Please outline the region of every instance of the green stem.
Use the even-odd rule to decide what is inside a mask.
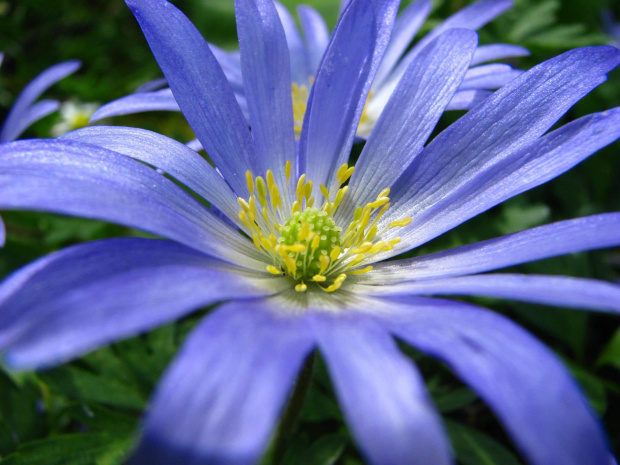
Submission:
[[[305,362],[294,389],[280,422],[273,441],[272,456],[272,460],[270,461],[273,465],[277,465],[281,464],[284,458],[293,432],[299,419],[310,385],[313,373],[314,359],[314,353],[312,353]]]

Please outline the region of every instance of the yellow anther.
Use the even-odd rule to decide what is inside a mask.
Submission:
[[[320,266],[321,264],[319,274],[323,275],[329,266],[330,262],[330,257],[323,255],[322,254],[319,258]]]
[[[268,225],[270,221],[269,218],[269,211],[267,207],[263,207],[262,210],[262,215],[264,220]]]
[[[304,222],[298,235],[299,240],[304,241],[308,238],[309,232],[309,224]]]
[[[330,258],[332,262],[336,260],[337,260],[341,253],[341,248],[338,246],[337,245],[330,253]]]
[[[249,228],[251,228],[251,227],[247,219],[247,215],[246,214],[244,211],[239,211],[238,217],[243,224]]]
[[[277,185],[276,184],[272,184],[270,191],[271,204],[273,211],[277,208],[282,206],[281,198],[279,190]]]
[[[337,171],[337,179],[341,179],[348,168],[348,164],[346,163],[342,164]]]
[[[349,268],[353,267],[357,265],[367,258],[363,255],[357,255],[348,265]]]
[[[267,187],[263,178],[257,175],[256,180],[256,190],[258,194],[258,199],[260,203],[264,206],[266,202],[266,198],[268,194],[268,192]]]
[[[344,188],[339,189],[336,195],[334,202],[334,208],[337,209],[340,204],[342,200],[342,199],[347,192],[348,190],[348,186],[342,187]]]
[[[304,189],[304,195],[307,201],[308,200],[309,200],[312,194],[313,187],[313,183],[312,180],[310,180],[305,184]]]
[[[363,230],[367,227],[370,220],[371,209],[365,209],[359,225],[360,229]]]
[[[237,200],[243,211],[247,212],[250,210],[250,206],[247,201],[239,197],[238,196]]]
[[[313,276],[312,280],[316,282],[325,282],[327,278],[325,276],[318,274],[314,276]]]
[[[320,241],[320,236],[317,234],[312,240],[311,244],[311,248],[313,249],[317,249],[319,247]]]
[[[284,250],[297,253],[306,251],[307,249],[306,245],[300,244],[294,244],[292,245],[281,245],[280,247]]]
[[[257,249],[261,250],[261,245],[257,235],[255,234],[257,233],[252,233],[252,239],[254,244]]]
[[[402,227],[409,225],[412,221],[412,217],[407,217],[405,218],[400,220],[394,221],[388,224],[387,228]]]
[[[261,244],[265,250],[270,251],[273,249],[272,243],[266,237],[262,236],[260,236],[260,240]]]
[[[325,289],[326,292],[333,292],[341,287],[346,278],[346,274],[340,274],[335,280],[333,284],[326,288]]]
[[[292,166],[292,165],[290,160],[287,160],[285,164],[285,175],[287,182],[290,178]]]
[[[350,271],[349,270],[349,274],[356,275],[358,275],[366,273],[372,270],[373,268],[372,264],[361,269]]]
[[[326,200],[329,200],[329,191],[324,185],[320,185],[320,190],[322,194]]]
[[[401,238],[397,237],[397,238],[392,239],[387,243],[392,247],[393,247],[401,242]]]
[[[381,252],[385,250],[389,250],[391,248],[390,247],[387,243],[383,241],[379,241],[373,245],[373,248],[371,249],[371,253],[374,254]]]
[[[283,273],[279,269],[272,265],[270,265],[266,267],[266,270],[270,273],[276,275],[280,275]]]
[[[385,188],[385,189],[381,191],[377,197],[377,199],[382,198],[380,197],[385,197],[389,196],[391,189],[389,188]]]
[[[274,181],[273,172],[269,169],[268,171],[267,169],[266,176],[267,186],[269,190],[270,192],[273,185],[274,185]]]
[[[252,174],[248,169],[246,172],[246,180],[248,188],[249,193],[251,196],[254,192],[254,182]]]
[[[300,177],[297,184],[296,191],[296,197],[299,201],[303,197],[305,181],[306,177],[305,173],[300,176]]]
[[[340,185],[341,184],[342,184],[348,180],[352,175],[355,169],[355,167],[350,167],[344,172],[343,176],[339,178]]]
[[[366,236],[366,240],[369,241],[371,241],[376,237],[378,230],[377,226],[373,224],[369,230],[369,231]]]
[[[294,276],[296,273],[297,269],[297,265],[295,259],[287,255],[283,257],[284,261],[289,272]]]
[[[362,215],[363,211],[362,207],[357,207],[355,211],[353,216],[356,221],[360,219]]]
[[[369,207],[373,209],[378,208],[385,205],[386,204],[390,201],[390,197],[382,197],[378,198],[373,202],[367,204],[367,207]]]
[[[301,206],[299,201],[295,200],[292,205],[291,209],[291,213],[301,212]]]
[[[370,242],[365,242],[359,246],[350,250],[349,252],[355,254],[364,254],[371,250],[372,246],[374,245]]]
[[[302,282],[303,283],[299,283],[295,286],[295,290],[298,292],[304,292],[307,290],[307,286],[306,284]]]

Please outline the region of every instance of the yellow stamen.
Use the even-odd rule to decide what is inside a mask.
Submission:
[[[272,170],[266,170],[264,178],[260,176],[253,177],[250,171],[246,172],[246,179],[249,195],[247,199],[238,199],[240,209],[238,217],[257,249],[268,257],[270,264],[266,265],[267,272],[276,276],[282,276],[292,279],[296,292],[306,292],[310,282],[326,292],[333,292],[341,288],[348,275],[360,275],[373,270],[372,265],[366,265],[373,256],[391,250],[400,242],[400,237],[381,241],[381,236],[387,229],[406,226],[411,223],[411,218],[404,218],[390,223],[380,232],[377,224],[390,207],[389,188],[383,189],[371,203],[355,208],[353,218],[345,228],[337,226],[333,218],[350,186],[344,186],[354,172],[354,168],[344,163],[337,171],[335,184],[330,188],[324,185],[319,186],[320,193],[324,198],[320,208],[313,207],[316,199],[313,195],[313,183],[304,173],[298,178],[293,193],[289,184],[293,164],[287,160],[284,169],[287,185],[281,186],[277,184]]]
[[[270,273],[276,275],[281,275],[282,273],[279,269],[272,265],[270,265],[266,267],[266,270]]]

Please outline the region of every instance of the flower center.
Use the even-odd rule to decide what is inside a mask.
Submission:
[[[331,190],[324,186],[319,187],[324,202],[320,208],[314,207],[313,184],[303,173],[299,178],[293,195],[291,179],[291,161],[285,165],[286,184],[283,190],[276,184],[271,170],[267,171],[265,179],[258,175],[255,179],[250,171],[245,174],[250,194],[249,200],[237,198],[241,207],[239,218],[246,227],[257,249],[265,254],[271,264],[265,269],[272,274],[290,277],[295,283],[295,289],[299,292],[305,292],[310,284],[330,293],[340,288],[349,274],[362,274],[371,270],[372,266],[363,266],[372,256],[390,250],[400,241],[400,237],[384,242],[380,237],[387,229],[405,226],[411,222],[411,217],[389,223],[381,232],[376,225],[389,207],[389,188],[382,190],[374,201],[356,209],[346,229],[337,225],[333,217],[348,190],[345,184],[355,169],[345,164],[338,169],[336,183]]]

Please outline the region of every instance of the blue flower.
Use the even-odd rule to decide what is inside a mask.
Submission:
[[[330,40],[311,91],[299,142],[295,138],[290,87],[290,57],[283,26],[271,0],[236,0],[244,88],[251,131],[223,70],[197,30],[179,10],[164,0],[128,0],[181,109],[218,170],[183,144],[142,129],[98,126],[82,129],[56,140],[14,142],[0,147],[0,208],[42,210],[101,219],[139,228],[168,239],[120,238],[81,244],[47,256],[13,274],[0,285],[0,345],[10,366],[36,369],[60,363],[107,343],[145,331],[211,304],[220,303],[191,333],[157,389],[134,460],[140,464],[206,463],[249,464],[259,460],[304,361],[315,348],[324,357],[346,420],[363,455],[373,464],[452,464],[448,440],[415,364],[398,349],[395,337],[446,363],[488,404],[529,463],[537,465],[609,465],[610,456],[604,433],[578,388],[558,358],[533,337],[500,314],[466,303],[427,296],[481,295],[590,310],[620,312],[620,287],[606,282],[562,276],[530,276],[492,271],[546,257],[620,245],[620,213],[610,213],[564,221],[429,255],[384,261],[421,245],[511,197],[554,178],[620,136],[620,108],[593,114],[547,132],[573,104],[606,79],[606,74],[620,63],[620,51],[608,46],[575,49],[543,63],[510,82],[426,144],[432,129],[465,78],[478,41],[474,31],[452,28],[431,41],[408,66],[353,169],[347,163],[362,111],[394,22],[397,1],[353,0],[346,8]]]
[[[371,132],[392,93],[409,65],[426,45],[447,30],[453,28],[467,28],[475,30],[483,26],[511,7],[513,3],[509,0],[481,0],[461,10],[440,24],[409,49],[414,37],[430,13],[432,5],[431,0],[417,0],[404,9],[396,20],[392,31],[386,31],[387,35],[376,39],[389,41],[381,60],[375,60],[374,79],[357,130],[357,136],[366,139]],[[279,3],[275,2],[279,16],[284,28],[290,58],[293,113],[296,135],[300,136],[310,90],[319,69],[319,65],[329,41],[329,33],[324,20],[316,10],[307,6],[299,6],[298,11],[303,31],[304,40],[289,12]],[[508,44],[493,44],[479,47],[472,57],[471,66],[445,110],[468,110],[492,94],[489,89],[497,89],[523,72],[503,63],[482,64],[491,61],[530,54],[524,47]],[[153,90],[148,89],[109,103],[93,114],[92,122],[107,117],[145,111],[180,111],[170,88]],[[238,54],[226,52],[210,44],[211,49],[235,91],[236,98],[247,118],[248,110],[242,79],[241,64]],[[343,7],[349,0],[343,0]]]
[[[15,140],[32,124],[55,111],[60,107],[59,101],[51,100],[44,100],[36,102],[40,95],[55,83],[76,71],[81,64],[76,61],[67,61],[48,68],[27,85],[22,91],[16,100],[4,121],[0,126],[0,144]],[[5,244],[5,231],[3,223],[0,217],[0,248]],[[0,52],[0,66],[5,55]]]

